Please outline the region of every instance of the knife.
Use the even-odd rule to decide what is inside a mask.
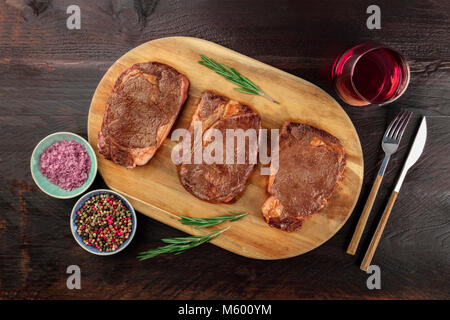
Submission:
[[[360,267],[361,270],[367,271],[375,252],[379,242],[396,199],[406,175],[409,169],[416,163],[423,151],[425,145],[427,134],[427,129],[426,118],[423,117],[415,138],[403,168],[392,193],[373,237]]]

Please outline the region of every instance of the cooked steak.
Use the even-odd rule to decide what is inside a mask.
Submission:
[[[245,189],[247,179],[250,175],[256,161],[258,146],[258,136],[261,125],[261,117],[249,107],[240,103],[210,92],[204,92],[195,112],[189,130],[194,141],[194,121],[201,121],[202,127],[202,150],[212,141],[208,129],[217,129],[223,134],[223,162],[207,164],[204,160],[201,164],[195,164],[193,160],[195,143],[192,143],[190,164],[184,163],[179,166],[179,175],[182,185],[192,194],[200,199],[215,202],[222,202],[226,203],[232,200]],[[235,137],[233,149],[229,148],[229,152],[233,152],[228,159],[234,158],[233,164],[226,164],[226,129],[240,129],[244,131],[254,128],[256,140],[246,139],[246,144],[239,144]],[[238,160],[239,155],[245,156],[240,164]]]
[[[153,156],[168,134],[177,116],[187,97],[189,82],[187,77],[168,65],[155,62],[135,64],[120,75],[108,99],[101,129],[98,136],[98,145],[99,151],[105,158],[128,168],[146,164]]]
[[[339,140],[325,131],[304,124],[288,122],[283,125],[279,138],[279,165],[278,172],[270,176],[269,180],[268,191],[271,195],[262,206],[263,215],[267,223],[272,226],[287,231],[295,231],[301,227],[304,218],[318,211],[325,206],[328,200],[332,195],[338,183],[342,178],[346,162],[344,149]]]

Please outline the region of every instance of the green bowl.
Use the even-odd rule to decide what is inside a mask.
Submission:
[[[57,132],[46,137],[39,142],[32,153],[30,164],[31,174],[37,186],[45,193],[53,197],[61,199],[67,199],[75,197],[83,193],[90,187],[94,180],[97,172],[97,159],[94,151],[90,144],[82,137],[73,133],[67,132]],[[63,140],[72,140],[82,144],[86,149],[89,155],[91,163],[91,166],[88,178],[83,185],[78,188],[71,191],[65,190],[56,185],[52,184],[40,171],[40,158],[44,150],[55,143]]]

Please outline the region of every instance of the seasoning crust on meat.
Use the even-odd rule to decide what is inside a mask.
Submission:
[[[208,91],[202,94],[201,99],[195,112],[189,129],[193,138],[193,125],[196,120],[202,122],[202,144],[204,148],[210,141],[207,134],[203,135],[204,132],[209,129],[217,129],[222,133],[224,150],[226,143],[226,129],[241,129],[244,131],[251,129],[255,130],[256,140],[252,143],[249,139],[245,145],[245,150],[239,149],[239,145],[235,141],[233,152],[234,164],[226,164],[226,151],[223,152],[224,159],[223,164],[208,164],[204,162],[200,164],[196,164],[191,160],[191,164],[182,163],[179,167],[179,174],[180,180],[185,189],[198,198],[206,201],[227,203],[231,201],[245,189],[246,183],[254,167],[254,163],[250,162],[250,154],[257,154],[258,146],[257,140],[261,123],[260,116],[249,107],[238,102]],[[245,160],[243,164],[237,164],[237,155],[245,152]],[[194,143],[192,143],[191,158],[194,153]]]
[[[108,98],[101,129],[98,136],[98,145],[99,151],[105,158],[128,168],[146,164],[153,156],[167,136],[179,113],[187,97],[189,82],[187,77],[168,65],[156,62],[136,63],[121,74],[117,80],[111,94]]]
[[[262,206],[262,211],[264,218],[269,225],[287,231],[296,231],[301,227],[305,218],[318,211],[325,206],[342,178],[346,163],[344,148],[338,139],[327,132],[305,124],[288,122],[283,125],[279,138],[279,167],[278,172],[269,177],[268,191],[271,195]]]

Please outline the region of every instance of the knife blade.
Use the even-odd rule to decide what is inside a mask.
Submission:
[[[399,177],[395,186],[394,191],[398,193],[408,171],[416,162],[418,160],[424,149],[425,144],[427,136],[427,128],[426,119],[427,118],[423,117],[419,128],[417,132],[413,143]]]

